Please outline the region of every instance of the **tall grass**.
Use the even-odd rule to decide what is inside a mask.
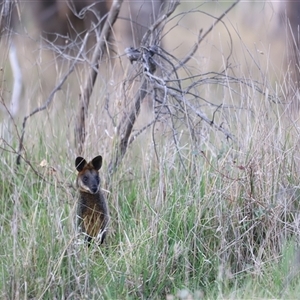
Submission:
[[[1,258],[1,298],[70,299],[132,299],[141,298],[160,299],[188,293],[195,298],[279,297],[286,281],[289,280],[284,295],[291,298],[297,294],[294,278],[288,279],[289,269],[294,262],[289,241],[297,237],[298,211],[298,178],[295,168],[295,142],[287,135],[280,144],[277,138],[277,131],[258,131],[250,138],[246,152],[231,146],[225,147],[215,156],[192,149],[189,144],[184,145],[184,167],[179,161],[173,145],[165,140],[161,148],[159,162],[151,156],[151,145],[141,157],[142,164],[136,164],[129,154],[110,185],[110,192],[107,196],[111,212],[110,233],[103,248],[95,245],[88,249],[74,228],[76,193],[72,186],[75,176],[72,168],[73,162],[65,155],[60,163],[61,167],[56,169],[49,165],[45,167],[34,165],[45,176],[42,181],[26,163],[17,170],[14,165],[14,154],[3,151],[1,162]],[[34,161],[39,162],[44,157],[37,150],[43,143],[50,143],[42,136],[34,152]],[[266,128],[269,121],[253,126]],[[255,140],[259,134],[262,142],[258,145]]]

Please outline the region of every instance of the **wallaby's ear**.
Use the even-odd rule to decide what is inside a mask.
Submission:
[[[82,157],[77,157],[75,161],[75,166],[78,172],[82,171],[85,165],[87,164],[86,160]]]
[[[94,167],[97,171],[101,168],[102,164],[102,156],[98,155],[100,156],[95,157],[91,162]]]

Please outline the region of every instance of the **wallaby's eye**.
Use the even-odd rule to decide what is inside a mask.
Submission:
[[[88,176],[83,176],[82,180],[84,184],[87,184],[88,182]]]

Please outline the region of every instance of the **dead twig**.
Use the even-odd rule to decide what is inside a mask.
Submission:
[[[173,97],[179,102],[183,102],[187,107],[191,109],[193,113],[194,113],[208,124],[214,128],[215,129],[222,132],[226,137],[226,139],[229,139],[235,142],[236,142],[236,140],[234,136],[228,131],[220,125],[217,125],[214,121],[209,119],[204,112],[203,112],[199,109],[198,109],[193,105],[181,94],[177,93],[169,88],[168,89],[168,94]],[[157,89],[165,91],[166,86],[162,86],[156,83],[154,86]]]
[[[110,163],[109,162],[108,174],[109,178],[113,174],[126,153],[133,127],[139,114],[142,101],[148,93],[147,88],[149,80],[152,81],[155,69],[155,65],[153,63],[152,57],[154,53],[150,53],[157,48],[148,48],[147,45],[149,41],[149,38],[162,23],[174,12],[179,3],[177,0],[172,2],[169,8],[166,13],[159,17],[143,36],[140,47],[141,51],[136,53],[132,52],[135,49],[130,48],[131,52],[131,56],[128,52],[127,54],[130,61],[140,61],[143,65],[144,70],[142,82],[140,87],[134,99],[134,104],[129,114],[126,114],[119,124],[117,132],[120,139],[120,141],[117,145],[117,149]]]
[[[170,7],[166,12],[166,13],[161,16],[155,21],[153,25],[149,27],[149,28],[144,35],[141,41],[141,46],[147,46],[147,42],[150,36],[162,23],[168,19],[168,18],[175,10],[180,3],[180,1],[178,0],[176,0],[171,3]]]
[[[132,132],[132,130],[140,111],[140,107],[143,100],[147,94],[147,82],[146,78],[144,78],[140,88],[138,91],[134,101],[134,106],[130,114],[126,118],[127,120],[122,119],[118,127],[118,137],[122,137],[119,144],[115,154],[109,165],[108,170],[109,177],[114,173],[121,160],[122,160],[127,150],[128,145],[130,136]]]
[[[49,96],[45,103],[41,106],[35,109],[28,115],[24,117],[22,125],[22,132],[19,141],[18,153],[16,162],[18,166],[19,164],[20,166],[21,156],[22,151],[24,148],[23,143],[24,141],[25,131],[27,120],[37,113],[47,109],[52,102],[57,91],[59,91],[66,80],[73,71],[78,60],[84,49],[85,48],[89,33],[87,33],[84,39],[84,41],[81,48],[71,66],[69,69],[52,91]]]
[[[99,63],[106,48],[106,44],[109,39],[112,27],[116,20],[118,16],[123,0],[114,0],[111,8],[102,30],[100,37],[95,47],[91,61],[91,67],[85,83],[83,92],[80,96],[79,110],[75,126],[75,146],[77,149],[78,155],[82,153],[85,140],[86,134],[85,122],[89,105],[90,99],[98,73]]]

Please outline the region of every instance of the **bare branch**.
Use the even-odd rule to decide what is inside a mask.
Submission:
[[[186,56],[174,69],[177,70],[187,63],[194,55],[198,49],[199,46],[201,41],[203,40],[202,38],[202,34],[203,30],[201,29],[199,32],[198,36],[198,40],[197,41],[191,50]]]
[[[28,115],[24,117],[22,125],[22,133],[19,141],[18,154],[16,162],[18,166],[19,164],[20,166],[21,154],[21,153],[23,149],[23,144],[27,120],[37,113],[47,109],[52,102],[57,91],[61,89],[62,86],[66,80],[73,71],[78,60],[78,59],[82,53],[86,44],[88,37],[89,34],[87,33],[84,39],[84,41],[80,50],[77,55],[76,59],[73,62],[70,68],[66,73],[61,79],[60,81],[52,91],[43,106],[38,107],[34,110]]]
[[[154,34],[154,31],[174,12],[176,8],[179,4],[179,1],[175,0],[170,6],[166,13],[159,17],[143,36],[140,47],[141,51],[137,53],[131,52],[135,49],[129,48],[126,50],[128,57],[131,62],[136,60],[142,63],[144,72],[142,81],[141,86],[138,91],[135,97],[134,101],[134,105],[130,113],[125,115],[119,124],[118,129],[118,135],[121,139],[113,158],[109,164],[108,173],[109,177],[114,173],[125,154],[127,150],[128,144],[134,140],[129,140],[132,130],[140,111],[141,104],[146,95],[148,94],[147,87],[149,79],[151,80],[157,77],[152,74],[155,70],[155,66],[152,57],[154,53],[150,53],[151,51],[156,49],[155,46],[148,49],[147,47],[147,42],[151,34]]]
[[[155,45],[147,47],[146,43],[148,42],[150,36],[175,10],[179,2],[174,1],[170,7],[169,11],[164,14],[151,26],[143,37],[141,45],[139,49],[129,48],[125,50],[128,58],[131,62],[135,61],[141,64],[144,71],[143,74],[143,79],[140,90],[137,94],[134,101],[134,105],[130,113],[125,115],[119,124],[117,132],[121,139],[113,158],[109,164],[108,173],[110,177],[114,172],[123,158],[127,150],[128,145],[134,141],[135,136],[130,138],[132,130],[140,111],[140,105],[147,93],[147,83],[150,82],[155,89],[163,91],[165,95],[164,102],[161,107],[167,110],[170,117],[174,114],[170,111],[170,107],[166,102],[166,98],[170,96],[176,99],[178,103],[176,109],[184,113],[185,118],[189,119],[189,116],[187,109],[191,111],[210,125],[216,129],[224,133],[226,137],[234,140],[234,137],[225,129],[223,127],[216,124],[211,120],[200,110],[195,107],[185,98],[185,94],[181,87],[181,81],[178,77],[176,70],[186,63],[194,54],[197,50],[200,43],[204,37],[208,35],[216,24],[225,16],[228,11],[234,7],[238,1],[233,5],[215,21],[211,28],[207,30],[203,37],[201,35],[202,31],[200,31],[197,43],[195,45],[187,56],[175,67],[172,62],[163,55],[158,52],[158,49]],[[176,80],[179,87],[176,92],[169,87],[168,88],[165,80],[157,75],[153,75],[155,69],[158,65],[152,57],[155,53],[156,54],[165,60],[172,66],[172,71],[166,76],[170,76],[172,73],[176,75]],[[178,145],[178,141],[176,137],[176,130],[172,119],[171,117],[174,141],[177,147]],[[151,53],[151,64],[153,64],[152,68],[147,67],[149,64],[144,54],[148,52]],[[158,114],[154,121],[149,123],[152,124],[157,122]],[[149,124],[142,129],[149,128]],[[167,54],[172,57],[168,52]],[[174,56],[173,59],[177,60]]]
[[[145,34],[144,35],[141,42],[141,46],[146,46],[146,42],[151,34],[172,14],[180,3],[180,1],[178,0],[174,0],[176,1],[171,2],[170,9],[169,7],[168,11],[155,21],[155,23],[151,26],[149,28]]]
[[[109,164],[108,173],[110,177],[113,174],[126,153],[130,137],[132,130],[140,111],[140,107],[143,100],[147,94],[147,81],[144,77],[141,87],[138,91],[134,101],[134,106],[129,116],[124,117],[119,124],[118,129],[118,137],[122,137],[119,144],[116,152],[113,158]]]
[[[226,16],[228,12],[234,8],[240,1],[241,0],[236,0],[226,11],[219,16],[211,26],[202,36],[199,42],[200,44],[201,42],[201,41],[205,39],[208,34],[210,34],[210,33],[221,20]]]
[[[101,60],[102,56],[105,51],[106,44],[109,39],[112,27],[116,20],[120,10],[123,0],[114,0],[106,21],[104,25],[99,39],[94,50],[91,62],[91,67],[84,86],[84,90],[82,95],[80,95],[80,105],[75,127],[75,142],[78,154],[81,154],[82,152],[86,134],[85,121],[89,105],[90,99],[98,73],[99,61]]]
[[[181,95],[175,92],[170,89],[168,89],[168,94],[175,98],[179,101],[182,102],[190,108],[194,113],[208,124],[219,131],[220,131],[225,135],[227,139],[231,139],[231,140],[236,142],[236,140],[232,134],[225,129],[220,125],[217,125],[214,121],[209,119],[203,112],[196,108],[186,99]],[[165,90],[166,87],[158,84],[155,84],[155,88],[159,89],[160,90]]]

